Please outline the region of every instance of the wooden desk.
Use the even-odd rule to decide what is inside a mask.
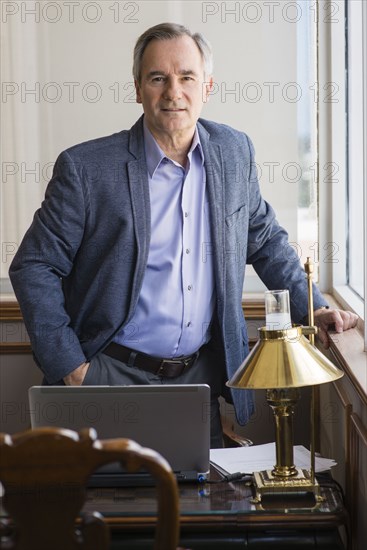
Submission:
[[[274,500],[259,506],[251,503],[251,489],[242,482],[209,484],[180,484],[181,538],[181,545],[192,550],[209,549],[213,550],[240,549],[246,548],[263,550],[274,548],[289,549],[316,548],[326,550],[336,550],[344,548],[337,529],[347,523],[347,515],[341,497],[336,487],[330,481],[321,491],[326,500],[316,508],[312,508],[312,499],[306,501]],[[110,527],[112,538],[111,549],[148,549],[155,524],[154,487],[135,488],[97,489],[89,489],[85,511],[97,510],[103,514]],[[211,479],[218,479],[218,474],[211,472]],[[122,540],[128,545],[123,547]]]

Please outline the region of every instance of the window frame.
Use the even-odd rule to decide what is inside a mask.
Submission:
[[[325,292],[330,292],[343,307],[353,310],[365,321],[367,312],[367,299],[362,300],[348,285],[347,272],[347,207],[347,162],[346,149],[347,145],[346,94],[345,82],[346,66],[346,45],[345,18],[347,6],[347,0],[319,0],[318,5],[319,14],[318,21],[318,75],[319,97],[318,107],[319,155],[319,224],[320,246],[320,288]],[[366,193],[367,179],[367,72],[365,68],[363,76],[363,92],[364,154],[363,163],[364,213],[363,246],[365,251],[364,266],[364,294],[366,298],[367,250],[367,229],[366,225],[367,207]],[[363,59],[367,61],[367,3],[362,1],[363,17]],[[330,8],[331,3],[338,8],[335,19],[326,23],[323,16]],[[332,85],[336,85],[337,93],[335,100],[325,101],[325,91]],[[328,262],[322,256],[322,251],[334,245],[334,257]],[[333,181],[325,179],[324,173],[331,168],[338,171]],[[367,350],[367,342],[366,323],[363,323],[365,350]]]
[[[363,178],[360,178],[364,163],[363,147],[364,143],[363,136],[363,117],[360,116],[360,111],[364,112],[363,105],[363,79],[364,75],[363,66],[363,27],[362,12],[363,6],[362,2],[347,2],[346,24],[347,44],[346,52],[347,120],[348,176],[347,180],[349,221],[348,236],[348,259],[347,263],[348,283],[352,290],[364,299],[363,278],[360,282],[361,271],[364,275],[363,257],[359,254],[359,241],[361,217],[363,227],[363,203],[359,186],[354,184],[357,180],[363,187]],[[354,217],[354,212],[358,213]]]

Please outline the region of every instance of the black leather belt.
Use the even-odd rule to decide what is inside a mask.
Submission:
[[[194,364],[199,355],[199,351],[189,356],[182,357],[175,359],[168,359],[153,357],[148,355],[123,346],[116,343],[112,342],[103,350],[103,353],[111,357],[127,364],[128,366],[138,368],[154,374],[163,376],[169,378],[174,378],[182,374]]]

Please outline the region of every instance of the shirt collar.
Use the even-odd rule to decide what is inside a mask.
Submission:
[[[154,173],[164,158],[168,158],[162,150],[158,144],[150,131],[145,123],[144,119],[144,141],[146,160],[148,170],[150,177],[153,177]],[[196,125],[195,131],[188,155],[191,162],[191,157],[194,151],[197,150],[200,156],[200,164],[203,165],[204,161],[204,157],[201,144],[198,129]]]

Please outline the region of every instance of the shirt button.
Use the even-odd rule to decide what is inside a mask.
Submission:
[[[186,254],[189,254],[190,253],[190,249],[186,249]]]
[[[189,213],[187,212],[185,212],[184,215],[186,218],[188,217]]]
[[[189,327],[191,327],[192,323],[190,322],[188,322],[186,326]]]
[[[188,285],[188,287],[187,287],[190,292],[192,289],[192,285]]]

